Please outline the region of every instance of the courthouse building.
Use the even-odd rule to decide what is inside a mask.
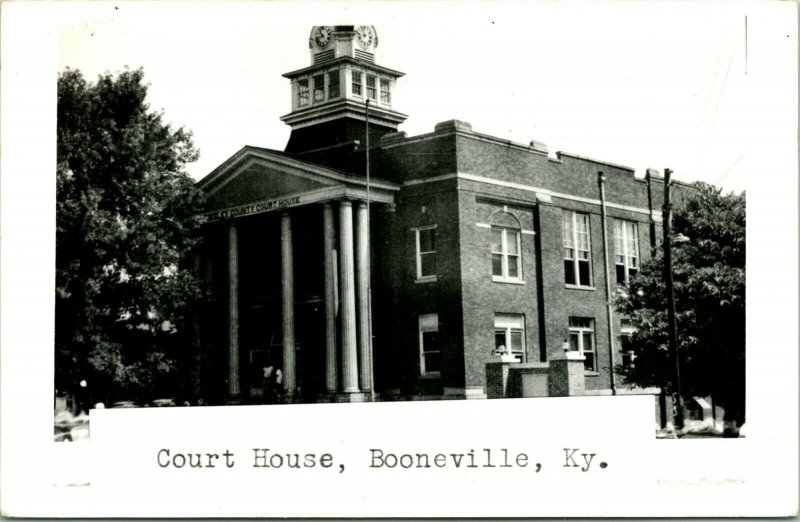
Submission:
[[[651,254],[660,226],[663,179],[655,174],[636,179],[632,168],[564,152],[551,154],[542,142],[516,143],[477,132],[469,123],[455,120],[440,123],[429,133],[410,137],[398,129],[407,116],[395,109],[394,90],[404,73],[376,64],[377,33],[372,26],[316,26],[309,37],[311,65],[285,74],[292,110],[281,119],[292,128],[285,151],[245,146],[197,184],[206,197],[208,219],[199,271],[214,299],[198,318],[200,394],[210,401],[259,402],[264,386],[263,368],[272,364],[282,369],[284,390],[298,402],[497,397],[487,380],[487,372],[496,362],[543,376],[545,385],[525,393],[544,396],[559,386],[553,368],[566,358],[580,361],[583,394],[608,394],[623,391],[619,378],[613,379],[613,366],[632,362],[618,347],[630,323],[608,308],[608,288],[612,297]]]

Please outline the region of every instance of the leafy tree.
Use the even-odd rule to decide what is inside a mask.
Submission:
[[[745,194],[723,194],[720,189],[707,184],[697,183],[682,207],[675,209],[673,222],[675,234],[687,236],[690,240],[673,245],[674,288],[682,389],[684,396],[711,396],[715,403],[725,407],[725,419],[743,424],[745,411]],[[622,349],[634,352],[634,366],[617,368],[627,383],[640,387],[657,386],[673,394],[673,365],[668,347],[668,321],[662,257],[660,253],[642,266],[641,271],[631,279],[627,292],[618,297],[616,305],[621,314],[630,317],[637,330],[629,338],[622,338]]]
[[[190,342],[190,319],[188,312],[200,295],[194,274],[184,265],[197,240],[199,196],[184,168],[198,156],[189,131],[164,123],[162,113],[151,111],[146,101],[147,89],[141,69],[100,76],[95,83],[88,83],[79,71],[67,69],[58,77],[57,150],[56,305],[56,389],[71,391],[80,380],[87,380],[98,401],[111,397],[142,398],[150,394],[174,392],[175,370]]]

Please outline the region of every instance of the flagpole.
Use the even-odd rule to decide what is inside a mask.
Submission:
[[[368,327],[368,333],[369,367],[368,369],[370,377],[370,398],[373,403],[375,400],[375,392],[373,352],[372,347],[372,318],[371,295],[371,232],[370,221],[371,217],[370,208],[370,155],[369,132],[369,107],[370,101],[368,97],[365,102],[365,147],[366,201],[367,217],[366,221],[367,233],[367,250],[366,261],[369,268],[367,283],[367,308],[369,316],[367,321]]]

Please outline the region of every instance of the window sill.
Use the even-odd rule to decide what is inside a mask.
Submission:
[[[431,276],[426,276],[415,279],[415,283],[429,283],[436,282],[439,278],[435,275]]]
[[[565,288],[575,290],[591,291],[595,291],[597,287],[591,286],[587,286],[575,285],[565,284]]]
[[[505,278],[505,277],[493,275],[492,280],[493,282],[513,284],[521,285],[525,285],[526,283],[524,280],[520,279]]]
[[[585,370],[584,373],[585,376],[594,377],[601,375],[596,371],[591,371]]]
[[[440,372],[431,372],[423,374],[420,375],[420,379],[427,380],[433,380],[442,378]]]

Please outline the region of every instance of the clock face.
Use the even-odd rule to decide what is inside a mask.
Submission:
[[[331,35],[331,28],[327,26],[319,26],[315,32],[314,39],[317,45],[322,48],[326,47],[330,41]]]
[[[363,47],[367,48],[373,45],[374,41],[374,35],[372,29],[368,26],[359,26],[357,29],[357,36],[359,44]]]

